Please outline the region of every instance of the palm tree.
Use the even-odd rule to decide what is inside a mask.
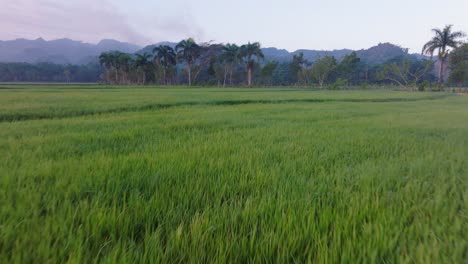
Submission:
[[[111,54],[106,52],[103,52],[99,57],[99,61],[101,65],[105,67],[106,84],[110,82],[110,73],[112,69],[113,65],[113,58]]]
[[[126,84],[127,82],[127,74],[129,70],[129,67],[132,61],[132,57],[128,54],[120,52],[116,52],[115,57],[116,55],[116,66],[117,70],[120,70],[121,74],[121,78],[120,83],[122,84]]]
[[[160,45],[162,46],[155,47],[153,50],[154,57],[154,61],[158,64],[162,66],[163,70],[163,76],[164,82],[167,86],[168,83],[167,78],[167,73],[169,68],[176,65],[176,54],[173,48],[169,46],[165,45]]]
[[[124,59],[120,57],[124,54],[118,51],[111,51],[106,53],[102,53],[99,58],[101,65],[105,65],[107,72],[108,70],[106,78],[110,81],[111,77],[110,76],[111,71],[115,72],[114,73],[114,83],[118,84],[119,80],[119,74],[120,64],[122,63],[122,59]]]
[[[233,85],[232,84],[233,66],[239,61],[239,47],[235,44],[227,44],[227,45],[223,47],[223,52],[221,55],[221,59],[225,64],[225,70],[223,86],[225,86],[226,85],[227,73],[229,70],[229,85]]]
[[[248,42],[250,43],[241,46],[240,49],[240,55],[245,61],[247,73],[247,85],[250,87],[252,83],[252,71],[255,64],[254,56],[257,59],[263,59],[264,55],[261,49],[261,45],[257,42],[253,43]]]
[[[175,49],[177,53],[178,58],[186,62],[187,66],[188,80],[188,85],[191,86],[192,82],[192,67],[200,55],[201,49],[199,45],[191,38],[190,38],[186,40],[183,40],[176,45]]]
[[[135,67],[137,71],[142,73],[142,84],[145,85],[146,81],[146,72],[148,68],[148,67],[151,63],[150,62],[151,55],[145,52],[144,54],[136,54],[136,57],[134,63]]]
[[[449,48],[456,48],[461,42],[458,40],[466,35],[462,32],[452,32],[452,25],[448,25],[443,29],[435,29],[431,30],[436,34],[433,38],[423,46],[422,53],[428,55],[433,56],[435,51],[438,50],[439,67],[439,71],[438,76],[439,84],[442,86],[444,82],[444,75],[443,77],[444,66],[450,50]]]

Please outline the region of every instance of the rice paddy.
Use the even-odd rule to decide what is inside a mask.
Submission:
[[[0,91],[0,263],[52,263],[124,263],[147,262],[174,263],[248,262],[381,263],[464,263],[468,260],[468,97],[442,93],[414,93],[385,90],[353,91],[320,91],[288,88],[278,89],[191,88],[2,85]]]

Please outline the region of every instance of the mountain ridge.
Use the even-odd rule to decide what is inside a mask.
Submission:
[[[23,62],[30,63],[47,62],[59,64],[85,64],[97,61],[97,57],[103,52],[115,50],[128,53],[142,53],[146,52],[151,53],[154,47],[161,45],[167,45],[175,47],[176,43],[166,41],[157,43],[143,47],[133,44],[110,39],[104,39],[95,44],[87,43],[66,38],[51,40],[45,40],[41,38],[30,40],[22,38],[14,40],[0,41],[0,62]],[[419,59],[426,58],[418,54],[409,54],[407,49],[401,47],[390,43],[380,43],[367,49],[356,50],[346,49],[324,50],[319,50],[301,49],[291,52],[285,49],[273,47],[268,47],[262,48],[266,61],[275,60],[281,62],[291,61],[294,55],[303,53],[306,60],[313,62],[322,56],[332,56],[339,60],[354,51],[362,61],[371,64],[378,64],[399,56],[408,56]]]
[[[96,44],[87,43],[66,38],[51,40],[45,40],[41,38],[30,40],[22,38],[13,40],[0,41],[0,62],[24,62],[28,63],[49,62],[59,64],[84,64],[88,63],[97,57],[100,53],[112,50],[120,50],[124,52],[133,53],[142,47],[133,44],[109,39],[105,39]]]
[[[396,57],[406,56],[418,59],[425,59],[426,57],[419,54],[410,54],[407,49],[391,43],[380,43],[367,49],[354,50],[350,49],[319,50],[300,49],[292,52],[287,50],[274,47],[268,47],[262,48],[266,61],[275,60],[281,62],[291,61],[294,55],[298,55],[302,52],[305,59],[311,62],[313,62],[318,59],[325,56],[332,56],[339,60],[355,51],[358,57],[364,62],[374,65],[375,64],[379,64]],[[171,42],[160,42],[155,44],[149,45],[136,52],[139,53],[151,53],[154,47],[161,45],[168,45],[174,48],[177,43]]]

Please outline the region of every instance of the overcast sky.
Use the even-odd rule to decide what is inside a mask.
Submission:
[[[410,49],[411,52],[420,52],[421,47],[431,36],[430,29],[452,23],[455,29],[468,32],[468,0],[319,0],[198,0],[194,1],[184,0],[61,0],[0,0],[0,40],[22,38],[34,39],[40,37],[46,39],[69,38],[94,43],[106,37],[143,45],[165,40],[174,41],[193,36],[197,41],[208,41],[240,43],[258,41],[265,47],[273,46],[287,49],[291,51],[302,48],[309,49],[338,49],[345,48],[356,49],[367,48],[381,42],[390,42]]]

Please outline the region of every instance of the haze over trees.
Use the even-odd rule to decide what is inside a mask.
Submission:
[[[27,63],[0,63],[0,82],[60,82],[67,83],[71,82],[80,83],[85,83],[96,82],[102,77],[104,70],[99,64],[73,65],[67,65],[48,63],[37,63],[33,64]]]
[[[246,86],[313,86],[322,88],[373,85],[395,85],[405,88],[430,85],[434,83],[461,86],[466,85],[466,66],[467,57],[463,55],[462,41],[463,33],[452,30],[452,26],[447,26],[442,30],[434,29],[435,36],[423,46],[423,53],[430,57],[414,54],[409,54],[408,50],[388,43],[382,43],[366,50],[352,51],[348,50],[328,51],[320,51],[300,50],[292,53],[274,48],[262,48],[259,42],[249,43],[238,46],[234,44],[198,43],[193,39],[189,38],[176,43],[163,43],[146,47],[133,54],[115,50],[104,52],[93,63],[78,65],[7,63],[0,63],[0,81],[7,82],[37,81],[68,82],[97,82],[116,85],[144,85],[148,84],[171,85]],[[435,65],[432,56],[436,53],[439,62]],[[445,71],[450,75],[445,79]]]
[[[186,40],[183,40],[176,45],[175,49],[177,53],[179,60],[184,61],[186,65],[186,69],[188,78],[188,85],[191,86],[192,82],[192,68],[194,64],[198,58],[201,54],[201,47],[192,39],[190,38]]]
[[[156,65],[160,65],[161,70],[162,68],[163,76],[163,81],[165,85],[169,85],[169,79],[170,79],[172,75],[173,69],[176,65],[176,56],[177,56],[173,48],[167,45],[160,45],[162,46],[155,47],[153,50],[154,57],[154,61]]]

